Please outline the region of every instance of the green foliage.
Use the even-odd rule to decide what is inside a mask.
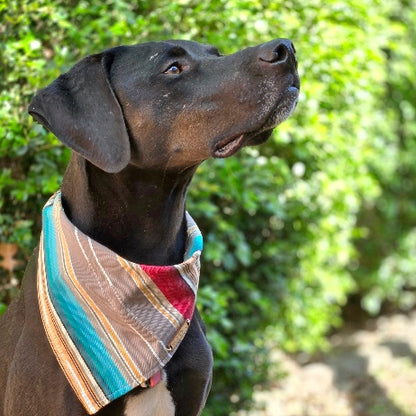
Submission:
[[[267,380],[272,374],[268,361],[269,345],[277,345],[290,351],[312,351],[325,346],[325,333],[341,323],[340,311],[354,290],[364,297],[363,306],[375,312],[386,299],[410,308],[416,303],[414,254],[416,249],[415,159],[416,115],[415,82],[416,0],[369,1],[347,0],[322,3],[315,0],[299,1],[244,0],[197,2],[192,0],[128,2],[124,0],[98,1],[0,0],[0,60],[0,192],[0,242],[18,242],[24,258],[29,255],[38,238],[41,206],[58,187],[68,158],[68,151],[53,137],[28,118],[26,109],[32,94],[84,56],[114,45],[171,38],[184,38],[215,44],[224,54],[277,37],[291,37],[297,49],[302,86],[301,99],[294,116],[280,127],[269,142],[259,148],[249,148],[229,160],[208,161],[202,165],[191,187],[188,207],[204,232],[205,240],[199,301],[216,357],[214,387],[204,415],[225,415],[250,404],[254,385]],[[0,295],[0,313],[12,295],[4,290]]]
[[[366,229],[366,237],[356,243],[360,254],[358,264],[353,265],[352,272],[359,286],[359,292],[363,294],[363,305],[370,313],[378,313],[382,305],[386,300],[405,309],[413,307],[416,303],[415,293],[416,287],[416,264],[413,256],[416,249],[416,183],[414,179],[416,175],[416,95],[415,91],[416,81],[414,66],[416,59],[416,32],[415,28],[416,16],[415,1],[403,2],[395,0],[386,4],[386,13],[391,23],[385,34],[386,39],[383,47],[386,76],[384,83],[384,100],[377,103],[377,109],[384,118],[374,130],[373,142],[377,152],[369,163],[370,169],[381,190],[379,197],[365,203],[357,221]]]

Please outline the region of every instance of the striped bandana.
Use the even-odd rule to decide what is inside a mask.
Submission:
[[[38,297],[41,316],[49,342],[64,373],[75,393],[89,414],[93,414],[109,403],[138,386],[146,386],[149,380],[163,368],[171,358],[187,332],[194,310],[199,277],[202,237],[198,228],[187,212],[187,244],[183,263],[172,266],[153,266],[136,264],[122,258],[108,248],[92,240],[73,225],[66,216],[61,204],[61,193],[56,193],[45,206],[43,212],[43,228],[39,252],[38,271]]]

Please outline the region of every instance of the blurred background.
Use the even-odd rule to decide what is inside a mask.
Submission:
[[[117,45],[172,38],[189,39],[217,46],[223,54],[280,37],[290,38],[296,46],[302,85],[299,104],[292,117],[277,128],[271,140],[261,147],[244,149],[238,156],[225,160],[209,160],[202,165],[192,183],[187,205],[205,237],[199,302],[216,359],[214,385],[204,416],[224,416],[251,407],[254,387],[282,377],[278,364],[270,365],[270,349],[312,354],[328,347],[327,335],[361,313],[377,315],[386,310],[410,311],[416,304],[416,45],[416,0],[329,0],[324,3],[314,0],[215,0],[207,2],[157,0],[153,1],[109,0],[102,1],[0,0],[0,314],[18,291],[24,267],[39,237],[41,208],[50,195],[57,190],[70,154],[57,140],[29,118],[26,108],[33,94],[86,55]]]

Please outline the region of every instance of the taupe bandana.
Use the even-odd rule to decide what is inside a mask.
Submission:
[[[41,315],[48,339],[58,361],[75,393],[89,414],[94,414],[107,404],[147,381],[161,370],[171,358],[185,335],[194,311],[199,278],[202,237],[198,228],[187,212],[188,238],[183,263],[172,266],[153,266],[136,264],[126,260],[81,232],[67,219],[61,204],[61,196],[58,192],[48,201],[43,211],[43,228],[39,253],[38,280],[38,295]]]

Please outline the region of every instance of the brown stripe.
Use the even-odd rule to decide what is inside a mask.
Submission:
[[[60,240],[62,245],[64,258],[63,258],[66,270],[70,278],[72,283],[82,298],[77,298],[87,304],[92,312],[93,312],[100,325],[101,325],[107,330],[102,333],[105,337],[110,339],[111,343],[116,346],[115,351],[121,354],[122,361],[135,378],[135,381],[140,384],[146,380],[138,370],[127,351],[109,322],[101,311],[93,301],[84,289],[79,283],[74,272],[69,253],[67,242],[61,226],[60,218],[58,217],[56,222],[61,236]],[[92,315],[88,314],[90,318]]]
[[[170,341],[168,344],[168,348],[172,350],[174,350],[183,339],[190,325],[190,320],[186,319],[182,325],[174,336]]]
[[[130,276],[125,271],[118,262],[115,255],[107,256],[107,262],[110,276],[114,278],[114,284],[101,275],[97,276],[93,273],[100,273],[94,259],[95,255],[90,246],[86,243],[83,252],[75,238],[73,232],[64,235],[68,240],[71,258],[82,259],[87,256],[84,262],[72,263],[79,283],[87,292],[95,304],[100,305],[100,310],[110,321],[127,351],[142,372],[144,379],[148,378],[165,364],[170,356],[166,348],[158,340],[153,333],[143,327],[144,313],[154,318],[155,312],[153,308],[134,283],[128,284],[131,280]],[[169,323],[168,333],[162,324],[163,331],[162,335],[174,333],[174,327]],[[121,285],[121,289],[131,286],[127,292],[117,293],[116,284]],[[124,305],[120,297],[125,300],[127,296],[131,305]],[[79,235],[81,242],[85,242],[83,235]],[[115,263],[118,270],[113,269]],[[137,308],[134,312],[131,307]],[[85,261],[89,262],[85,267]],[[102,253],[97,253],[99,257]],[[98,287],[98,279],[100,282]]]
[[[155,296],[154,291],[150,290],[147,285],[143,282],[141,274],[135,272],[129,263],[119,256],[118,255],[118,260],[123,267],[129,274],[137,285],[145,294],[147,298],[155,308],[173,324],[176,329],[179,328],[180,325],[176,317],[167,311],[165,305]]]
[[[44,268],[44,255],[42,239],[41,237],[38,264],[39,262],[38,273],[38,297],[41,315],[47,337],[61,367],[78,398],[91,415],[97,411],[106,404],[103,400],[96,395],[94,391],[89,388],[89,383],[85,381],[85,369],[80,371],[80,367],[74,365],[77,360],[71,353],[71,349],[65,339],[59,333],[65,331],[63,325],[58,324],[55,310],[52,303],[49,298],[46,280],[46,272]],[[104,392],[101,397],[105,398]]]
[[[167,319],[161,320],[155,328],[154,323],[155,312],[154,308],[134,283],[129,275],[121,266],[113,252],[88,238],[73,226],[62,213],[62,227],[71,256],[73,269],[79,283],[96,305],[100,305],[100,311],[109,319],[116,333],[134,362],[146,380],[167,363],[171,356],[165,345],[158,340],[164,337],[168,340],[176,332],[174,327]],[[104,259],[106,270],[99,269],[98,258]],[[154,332],[147,330],[145,323]],[[97,254],[93,250],[98,250]]]

